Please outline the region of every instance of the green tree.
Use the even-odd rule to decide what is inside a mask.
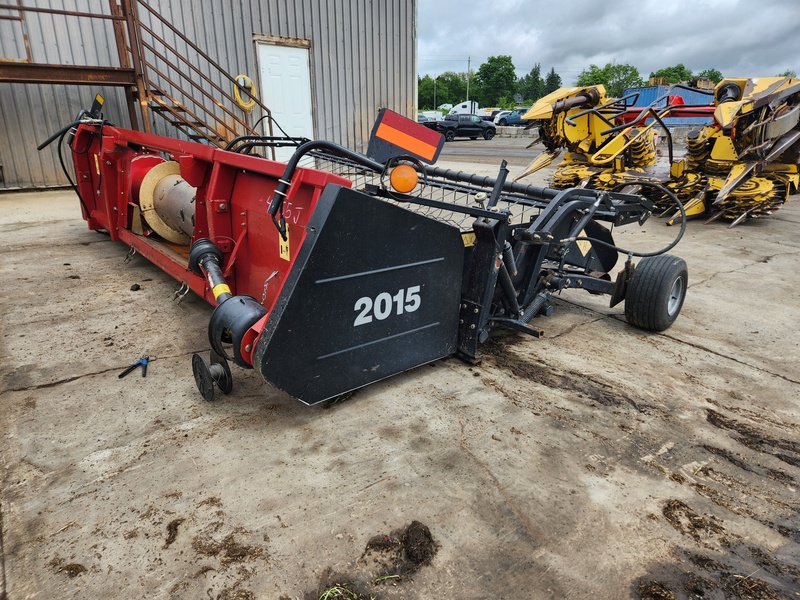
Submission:
[[[555,72],[554,68],[551,68],[547,75],[544,86],[544,95],[549,94],[559,89],[562,85],[562,81],[560,76]]]
[[[523,97],[526,104],[531,104],[535,102],[544,95],[545,82],[541,75],[541,66],[537,62],[528,74],[520,78],[518,88],[519,92]]]
[[[486,62],[481,65],[475,75],[471,89],[471,96],[483,106],[495,106],[501,97],[513,97],[517,89],[517,80],[511,56],[507,55],[489,57]]]
[[[697,74],[696,78],[705,78],[713,81],[715,84],[720,82],[724,78],[721,72],[714,68],[709,68],[701,71]]]
[[[797,76],[796,70],[788,69],[785,71],[777,75],[779,77],[789,77],[796,78]]]
[[[692,72],[681,63],[671,67],[667,67],[650,73],[650,78],[661,78],[665,79],[667,83],[674,83],[687,82],[693,79]]]
[[[466,99],[467,79],[467,72],[458,73],[451,71],[447,71],[438,76],[436,93],[437,101],[437,106],[443,104],[456,104]]]
[[[612,97],[621,97],[626,88],[639,87],[644,83],[637,69],[631,65],[625,63],[621,64],[609,63],[601,68],[596,65],[590,65],[589,69],[581,72],[576,81],[576,86],[604,85],[608,95]]]
[[[584,69],[579,75],[576,81],[575,85],[579,87],[583,87],[595,85],[608,85],[609,74],[608,70],[611,65],[609,64],[602,69],[596,65],[590,63],[589,70]]]
[[[431,110],[434,106],[434,80],[430,75],[426,75],[423,77],[418,77],[418,97],[417,104],[418,110]]]
[[[448,71],[434,77],[427,75],[418,78],[418,98],[417,105],[419,110],[434,110],[442,104],[455,104],[464,100],[466,96],[466,87],[467,77],[466,73],[459,73]]]
[[[626,63],[619,65],[613,64],[610,70],[611,76],[608,83],[607,92],[614,97],[621,97],[627,88],[640,87],[645,85],[637,69],[631,65]]]

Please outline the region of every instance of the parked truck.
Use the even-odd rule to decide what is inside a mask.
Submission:
[[[448,114],[473,114],[478,116],[484,120],[493,121],[495,116],[500,110],[499,108],[490,107],[480,108],[477,101],[466,101],[452,107]]]
[[[477,115],[473,114],[451,114],[445,116],[443,120],[425,123],[430,128],[440,133],[444,136],[446,141],[452,141],[457,137],[468,137],[475,140],[482,136],[485,140],[490,140],[495,136],[496,128],[494,124],[489,121],[482,119]]]
[[[477,114],[480,109],[477,101],[466,101],[453,106],[448,114]]]

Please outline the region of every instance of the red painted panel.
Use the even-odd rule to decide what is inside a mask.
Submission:
[[[215,300],[204,278],[192,273],[188,267],[188,252],[177,252],[151,232],[140,235],[133,232],[133,210],[138,203],[139,186],[148,169],[159,162],[162,153],[179,162],[181,176],[197,189],[195,200],[195,229],[193,240],[208,237],[223,251],[223,270],[233,293],[251,295],[269,309],[275,301],[305,237],[305,227],[325,186],[331,183],[350,187],[350,181],[327,172],[300,168],[295,172],[283,209],[289,233],[289,259],[281,258],[279,233],[267,211],[285,165],[257,157],[238,154],[200,144],[107,126],[83,125],[79,126],[73,145],[73,154],[78,188],[86,209],[82,212],[91,229],[107,228],[112,239],[123,241],[178,281],[189,285],[192,290],[213,305]]]

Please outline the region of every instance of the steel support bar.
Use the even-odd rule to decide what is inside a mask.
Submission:
[[[82,17],[94,19],[119,20],[124,20],[119,16],[100,13],[74,11],[26,6],[0,3],[0,10],[7,10],[25,12],[29,12],[65,16]]]
[[[100,67],[65,65],[37,64],[0,61],[0,81],[12,83],[32,83],[90,85],[135,85],[136,82],[133,69],[125,69],[114,67]]]

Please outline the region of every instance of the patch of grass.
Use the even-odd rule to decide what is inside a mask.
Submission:
[[[369,597],[349,588],[353,583],[347,582],[349,583],[335,583],[320,594],[319,600],[375,600],[375,596],[370,595]]]
[[[319,600],[375,600],[375,597],[370,595],[369,598],[353,590],[349,586],[353,584],[348,582],[343,584],[335,584],[328,588],[319,596]]]

